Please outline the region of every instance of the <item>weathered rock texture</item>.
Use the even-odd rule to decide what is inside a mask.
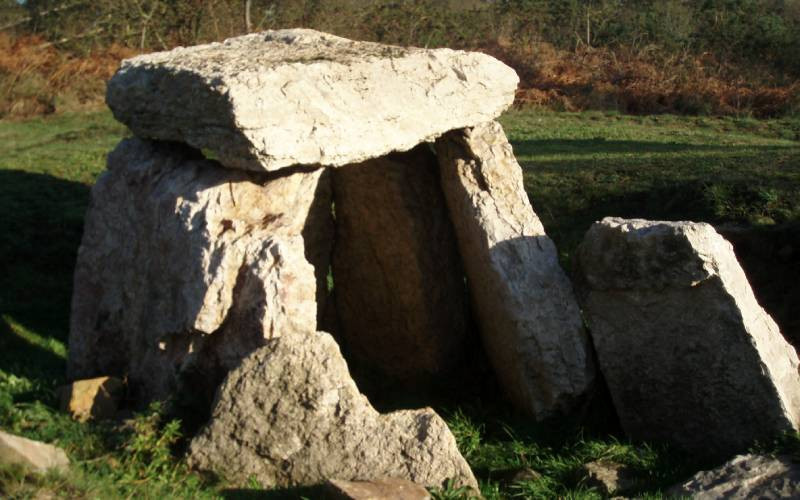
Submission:
[[[582,471],[585,476],[582,483],[591,488],[597,488],[603,495],[608,495],[629,489],[636,485],[636,479],[629,466],[606,460],[598,460],[584,464]]]
[[[0,465],[19,465],[33,472],[42,473],[51,470],[66,471],[69,465],[69,460],[63,450],[57,447],[0,431]]]
[[[456,233],[485,347],[501,384],[518,407],[539,419],[570,409],[592,385],[594,373],[588,338],[583,328],[580,312],[570,283],[559,265],[556,250],[531,206],[524,189],[521,170],[500,125],[494,121],[474,127],[450,132],[436,142],[443,189]]]
[[[115,417],[121,399],[124,393],[124,385],[121,379],[113,377],[98,377],[93,379],[79,380],[59,388],[59,397],[62,410],[68,412],[74,419],[84,422],[90,419],[106,419]]]
[[[468,315],[462,266],[440,186],[436,157],[426,144],[406,153],[398,153],[337,169],[332,172],[337,230],[333,262],[333,271],[341,333],[350,360],[390,379],[411,383],[445,371],[460,360]]]
[[[734,246],[735,253],[745,272],[758,301],[776,322],[787,341],[794,346],[797,352],[800,348],[800,261],[800,222],[777,225],[744,226],[730,225],[715,227],[717,231]]]
[[[305,485],[319,483],[330,477],[348,480],[369,480],[386,477],[402,478],[428,486],[442,486],[449,477],[459,485],[478,486],[466,462],[457,450],[455,440],[443,420],[430,409],[403,411],[382,415],[375,411],[353,382],[335,341],[326,332],[274,339],[245,359],[239,367],[231,371],[219,391],[211,421],[190,444],[188,462],[194,468],[220,472],[233,481],[242,483],[255,476],[264,486]]]
[[[591,227],[576,255],[584,290],[583,307],[589,321],[599,361],[624,430],[635,439],[671,442],[699,454],[721,456],[744,448],[757,439],[769,439],[774,433],[797,428],[800,415],[800,381],[797,355],[781,336],[772,318],[759,306],[729,244],[706,223],[660,222],[607,218]]]
[[[165,398],[176,388],[178,373],[199,373],[189,390],[211,397],[225,372],[267,339],[289,331],[315,331],[317,311],[315,270],[306,258],[326,260],[316,266],[326,271],[329,248],[309,248],[309,242],[325,246],[319,235],[304,240],[302,234],[330,234],[330,189],[323,170],[302,169],[280,175],[255,174],[221,168],[217,163],[200,159],[193,150],[178,145],[133,139],[124,141],[109,155],[108,168],[94,187],[76,267],[71,324],[68,375],[73,379],[104,375],[128,375],[140,401]]]
[[[327,483],[326,499],[334,500],[430,500],[431,496],[427,490],[422,486],[407,480],[392,478],[385,478],[372,481],[348,481],[333,479]]]
[[[212,149],[227,167],[254,170],[272,170],[298,164],[344,165],[408,149],[453,129],[473,125],[493,119],[512,103],[519,78],[512,69],[486,54],[439,49],[402,48],[366,42],[357,42],[306,29],[293,29],[251,34],[216,43],[145,55],[127,60],[108,84],[107,101],[117,119],[127,124],[138,137],[185,142],[195,147]]]
[[[667,495],[683,498],[691,498],[697,500],[714,500],[723,498],[732,500],[759,499],[763,500],[800,498],[800,466],[790,457],[769,457],[751,454],[738,456],[716,469],[700,472],[685,482],[669,490]]]

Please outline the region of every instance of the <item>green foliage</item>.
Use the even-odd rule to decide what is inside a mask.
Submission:
[[[513,37],[527,42],[546,41],[562,48],[570,48],[577,43],[606,47],[626,46],[635,48],[651,45],[667,52],[686,51],[704,52],[711,51],[727,59],[746,59],[763,62],[765,58],[782,70],[790,71],[797,75],[800,70],[800,63],[794,55],[800,46],[800,8],[795,1],[779,2],[767,0],[707,0],[702,2],[686,0],[568,0],[564,1],[542,0],[502,0],[495,3],[495,13],[507,21]]]
[[[521,113],[507,113],[501,120],[508,131],[517,157],[523,168],[526,187],[535,209],[558,246],[565,262],[592,222],[604,216],[639,217],[660,220],[699,220],[715,223],[765,224],[786,223],[800,220],[800,135],[796,135],[800,120],[793,118],[765,121],[731,118],[684,118],[673,116],[632,117],[611,113]]]
[[[254,0],[251,4],[252,30],[294,26],[313,27],[346,36],[402,44],[467,47],[491,44],[499,37],[506,37],[521,45],[544,41],[566,50],[583,44],[597,47],[653,47],[668,53],[687,52],[712,52],[720,59],[767,63],[796,77],[800,74],[800,60],[795,56],[800,48],[800,4],[795,0],[508,0],[460,2],[437,0]],[[239,0],[179,1],[157,0],[95,1],[29,0],[25,5],[30,21],[25,25],[28,30],[83,50],[112,43],[148,49],[161,49],[177,44],[188,45],[232,36],[245,31],[245,2]],[[19,19],[19,5],[8,18]]]
[[[177,443],[181,436],[179,420],[171,420],[162,426],[163,409],[160,403],[156,402],[150,405],[148,412],[139,415],[133,420],[131,437],[124,447],[124,462],[131,475],[130,480],[140,480],[152,477],[159,477],[169,481],[173,481],[186,472],[176,465],[172,453],[172,447]]]

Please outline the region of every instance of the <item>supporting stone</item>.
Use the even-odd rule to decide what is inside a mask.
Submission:
[[[709,224],[685,222],[660,222],[606,218],[591,227],[577,253],[584,305],[600,365],[625,432],[635,439],[668,442],[698,454],[719,458],[743,449],[757,440],[767,440],[784,431],[796,430],[800,421],[800,381],[796,352],[782,337],[775,323],[757,302],[730,245]]]
[[[399,153],[336,169],[332,172],[337,232],[333,263],[333,272],[341,333],[350,360],[383,378],[413,384],[446,372],[461,359],[468,314],[462,266],[440,186],[436,159],[428,145],[424,144],[407,153]]]
[[[331,241],[319,238],[304,240],[302,233],[330,234],[330,192],[323,169],[296,169],[277,174],[257,174],[224,169],[184,146],[131,139],[123,141],[109,156],[108,169],[94,187],[76,267],[71,323],[68,375],[72,380],[100,375],[126,375],[140,402],[169,397],[177,387],[179,374],[200,373],[188,389],[209,400],[225,372],[270,338],[288,331],[316,329],[317,318],[315,270],[305,255],[321,260],[326,274]],[[310,241],[322,248],[310,248]]]
[[[431,409],[396,412],[382,415],[375,411],[353,382],[338,346],[329,334],[287,334],[271,341],[245,359],[238,368],[232,370],[219,390],[211,421],[190,444],[188,462],[195,469],[216,471],[234,483],[243,484],[253,477],[266,487],[319,484],[329,478],[348,480],[369,480],[391,477],[405,479],[427,486],[442,487],[450,478],[456,486],[477,487],[477,482],[457,448],[455,440],[444,421]]]
[[[533,210],[524,189],[521,170],[500,125],[494,121],[474,127],[450,132],[436,142],[444,193],[455,229],[485,347],[502,386],[516,406],[538,420],[572,409],[592,385],[594,370],[588,339],[571,285],[559,264],[556,249]]]

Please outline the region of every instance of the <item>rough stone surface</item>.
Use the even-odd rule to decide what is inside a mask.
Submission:
[[[42,473],[52,469],[64,472],[69,468],[69,460],[64,451],[57,447],[0,431],[0,465],[19,465],[33,472]]]
[[[722,498],[733,500],[756,499],[781,499],[800,498],[800,468],[796,462],[789,457],[769,457],[751,454],[738,456],[716,469],[700,472],[685,482],[672,488],[667,492],[670,496],[691,498],[698,500],[714,500]]]
[[[584,464],[583,469],[585,477],[584,481],[587,486],[597,488],[604,494],[608,495],[618,491],[623,491],[630,488],[636,484],[635,478],[628,468],[621,464],[605,460],[599,460]]]
[[[685,222],[660,222],[607,218],[591,227],[576,255],[583,292],[583,306],[591,328],[598,359],[624,430],[635,439],[670,442],[701,455],[721,456],[741,450],[757,439],[768,440],[773,434],[797,428],[800,409],[800,381],[797,355],[781,336],[775,323],[757,302],[729,244],[709,224]]]
[[[503,388],[520,409],[539,419],[570,410],[593,384],[594,372],[588,338],[583,328],[580,312],[570,283],[559,264],[556,249],[533,210],[524,189],[521,170],[500,125],[494,121],[476,127],[450,132],[436,142],[443,188],[456,233],[485,347]]]
[[[800,301],[800,222],[775,225],[743,226],[731,224],[714,228],[734,246],[734,251],[745,272],[758,301],[777,323],[784,338],[795,347],[796,352],[800,349],[800,309],[797,305]]]
[[[352,380],[338,346],[331,336],[325,333],[299,334],[293,339],[287,335],[271,341],[245,359],[239,367],[231,371],[219,390],[211,421],[189,445],[188,463],[197,469],[216,471],[235,482],[243,483],[253,476],[267,487],[318,484],[329,478],[348,480],[371,480],[386,477],[406,479],[427,486],[441,486],[451,477],[457,485],[478,486],[466,462],[459,453],[453,436],[442,419],[431,409],[395,412],[383,415],[374,410]]]
[[[83,422],[93,419],[95,420],[113,418],[116,414],[122,396],[124,392],[124,384],[120,379],[113,377],[98,377],[93,379],[79,380],[59,388],[59,397],[62,410],[68,412],[74,419]]]
[[[339,168],[332,172],[337,231],[333,262],[333,272],[341,337],[345,343],[348,359],[389,379],[411,383],[445,372],[460,359],[468,315],[462,265],[440,186],[436,158],[427,144],[413,150]]]
[[[406,151],[449,130],[493,119],[512,103],[519,78],[512,69],[486,54],[439,49],[402,48],[367,42],[357,42],[306,29],[292,29],[251,34],[216,43],[145,55],[126,60],[108,85],[107,102],[117,119],[128,125],[137,136],[188,143],[194,147],[212,149],[227,167],[254,170],[272,170],[296,164],[338,166],[381,156],[392,151]]]
[[[188,390],[211,401],[216,384],[237,361],[272,337],[287,331],[315,331],[317,313],[315,268],[306,260],[327,257],[325,251],[309,247],[325,230],[325,216],[311,213],[321,207],[330,219],[330,188],[323,170],[300,169],[280,175],[232,171],[199,157],[193,150],[179,145],[130,139],[124,141],[109,155],[108,169],[94,186],[76,267],[71,322],[68,376],[73,379],[126,374],[137,398],[143,401],[166,398],[177,387],[179,374],[197,374]],[[302,233],[316,235],[304,240]],[[327,273],[327,260],[320,266]],[[317,205],[327,195],[327,204]]]
[[[349,481],[334,479],[327,482],[328,498],[339,500],[428,500],[432,498],[429,493],[423,486],[407,480],[391,478],[385,478],[372,481]]]

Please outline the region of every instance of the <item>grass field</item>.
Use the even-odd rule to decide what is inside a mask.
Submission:
[[[68,476],[34,479],[16,469],[0,468],[0,492],[10,497],[30,497],[39,489],[68,498],[252,497],[253,491],[229,489],[224,480],[187,473],[174,452],[180,448],[179,429],[160,420],[156,410],[143,414],[124,425],[75,423],[58,411],[53,390],[64,381],[72,274],[90,187],[103,169],[105,155],[127,131],[107,113],[61,115],[25,121],[0,121],[0,326],[0,428],[63,446],[75,464]],[[592,221],[608,215],[662,219],[687,219],[766,226],[800,221],[800,119],[769,120],[666,116],[638,117],[604,113],[526,112],[512,112],[501,118],[525,172],[525,184],[535,208],[557,245],[568,268],[573,250]],[[439,408],[450,424],[464,453],[481,481],[483,495],[489,498],[602,498],[601,494],[581,481],[581,465],[603,457],[630,465],[639,482],[632,492],[657,499],[664,488],[704,465],[665,448],[627,443],[616,428],[608,403],[600,397],[582,420],[530,426],[495,398],[473,398],[461,404],[450,403]],[[528,466],[541,474],[540,479],[510,483],[507,471]],[[269,497],[292,496],[299,492],[273,492]],[[438,492],[441,498],[457,497],[457,491]]]

